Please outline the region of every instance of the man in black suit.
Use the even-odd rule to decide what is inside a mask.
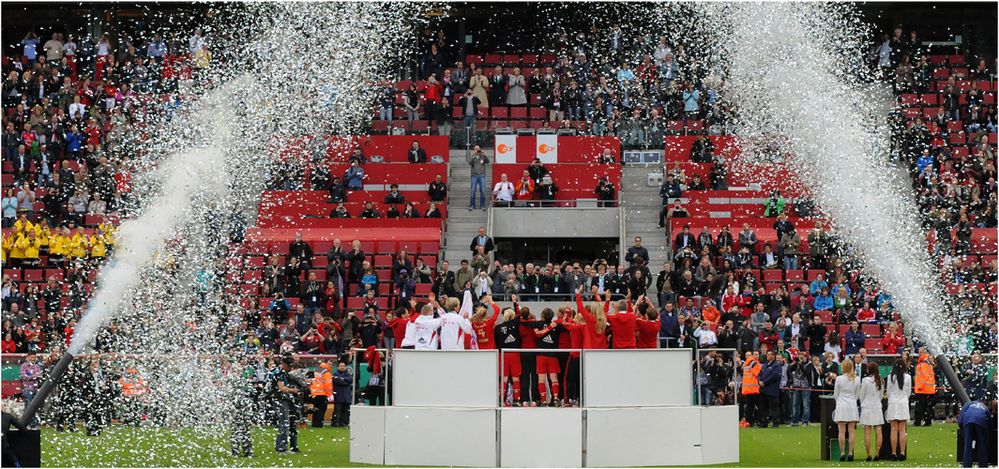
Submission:
[[[412,144],[411,148],[408,153],[408,160],[410,163],[421,164],[427,163],[427,156],[425,151],[420,147],[419,142],[414,140]]]
[[[470,249],[474,256],[477,252],[477,246],[483,246],[486,254],[488,255],[494,248],[494,243],[491,237],[487,235],[485,227],[480,226],[478,235],[471,240]]]
[[[678,251],[687,246],[689,246],[693,249],[696,244],[696,239],[690,231],[689,225],[685,225],[680,233],[676,237],[674,243],[674,250]]]

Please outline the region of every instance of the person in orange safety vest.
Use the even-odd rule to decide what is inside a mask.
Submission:
[[[936,392],[936,382],[934,365],[934,361],[925,348],[921,346],[915,369],[913,392],[916,398],[916,402],[914,416],[914,425],[917,426],[923,425],[928,426],[932,425],[933,415],[933,403]]]
[[[310,384],[309,389],[314,408],[312,420],[312,426],[316,428],[322,428],[324,421],[328,403],[333,401],[332,366],[328,361],[320,362],[319,369],[315,373],[315,375]]]
[[[743,371],[741,387],[741,393],[745,404],[743,418],[751,427],[757,415],[758,403],[760,392],[759,374],[761,373],[762,367],[753,351],[747,351],[745,360],[742,365]]]

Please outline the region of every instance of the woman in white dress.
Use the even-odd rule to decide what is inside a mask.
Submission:
[[[860,399],[860,423],[864,428],[864,443],[867,456],[866,461],[879,461],[878,455],[883,442],[882,427],[885,421],[882,411],[882,400],[885,391],[884,384],[877,364],[873,362],[867,362],[866,376],[861,380]],[[871,433],[873,429],[875,444],[873,454],[871,447]]]
[[[842,374],[835,379],[834,389],[835,409],[833,413],[833,420],[838,424],[838,438],[841,455],[839,461],[853,461],[854,455],[855,429],[859,419],[858,403],[860,386],[861,382],[855,371],[854,363],[851,358],[846,358],[840,363]]]
[[[895,363],[886,383],[888,403],[885,418],[890,424],[890,434],[891,460],[906,460],[907,421],[910,417],[909,412],[909,400],[912,389],[912,378],[908,373],[908,368],[904,359],[898,359]]]

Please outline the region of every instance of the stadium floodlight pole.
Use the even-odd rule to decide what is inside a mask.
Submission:
[[[963,384],[953,369],[947,356],[942,353],[936,356],[937,365],[949,382],[954,393],[962,406],[970,402],[970,398],[964,388]]]
[[[75,357],[67,351],[59,360],[53,368],[51,373],[33,397],[31,401],[25,408],[20,417],[20,424],[27,427],[48,396],[58,383],[62,376],[66,371]]]

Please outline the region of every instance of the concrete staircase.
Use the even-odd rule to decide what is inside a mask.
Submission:
[[[473,237],[477,235],[480,226],[487,226],[488,212],[479,209],[468,211],[471,186],[470,168],[466,161],[466,150],[451,149],[450,156],[448,186],[448,216],[446,222],[446,231],[443,249],[444,251],[443,260],[447,260],[454,271],[460,267],[460,260],[465,259],[471,260],[471,253],[468,248]],[[491,178],[492,164],[488,165],[485,181],[486,202],[488,207],[491,195]],[[492,149],[482,149],[493,162]]]
[[[654,278],[662,268],[662,263],[672,256],[670,240],[666,237],[665,228],[658,228],[658,217],[661,204],[658,186],[650,187],[647,183],[647,175],[652,172],[662,173],[662,165],[624,165],[621,183],[621,204],[624,209],[625,225],[625,244],[621,246],[622,256],[626,253],[628,248],[632,246],[635,236],[640,236],[644,247],[648,250],[650,258],[649,268]],[[658,294],[654,283],[648,292],[651,297]]]

